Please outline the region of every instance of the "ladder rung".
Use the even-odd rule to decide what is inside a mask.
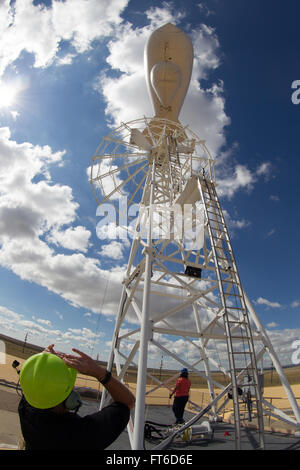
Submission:
[[[253,352],[249,351],[232,351],[231,354],[239,354],[243,355],[244,354],[248,354],[253,355]]]
[[[236,275],[237,273],[237,271],[236,271],[231,268],[230,270],[228,269],[219,267],[219,271],[224,274],[228,275],[229,273],[234,274]],[[226,283],[229,282],[225,279],[221,279],[222,283]],[[240,285],[239,284],[235,282],[236,285]]]
[[[234,315],[236,315],[240,313],[243,313],[242,310],[245,310],[241,307],[242,308],[236,308],[238,307],[234,308],[235,312],[234,311]],[[245,324],[249,324],[248,323],[243,321],[244,320],[238,320],[234,323],[238,326],[245,323]],[[231,308],[226,306],[227,311]],[[239,309],[241,312],[238,312]],[[241,315],[240,318],[242,318]],[[231,313],[230,311],[229,314]],[[232,308],[233,310],[233,307]]]
[[[226,252],[230,254],[231,255],[233,255],[233,250],[231,249],[229,244],[226,239],[214,237],[216,240],[223,241],[227,244],[227,246],[223,246],[219,247],[217,245],[217,249],[222,249],[225,254]]]
[[[222,226],[226,227],[226,224],[223,222],[212,218],[209,218],[209,221],[212,222],[218,223],[220,225],[224,225]]]
[[[245,310],[245,308],[243,307],[234,307],[226,306],[227,309],[241,310]]]
[[[218,252],[218,251],[225,252],[226,251],[226,247],[224,248],[221,243],[221,245],[218,244],[218,241],[221,242],[219,241],[226,243],[226,240],[215,237],[214,236],[214,240],[218,240],[216,241],[213,241],[215,250]],[[217,256],[218,258],[227,260],[229,259],[225,258],[219,254],[217,252]],[[229,258],[232,259],[232,263],[233,262],[233,258]],[[222,253],[224,254],[226,253]]]
[[[210,196],[210,200],[211,198],[211,193],[208,188],[208,190],[202,188],[203,195],[204,194],[206,194]]]
[[[223,231],[223,233],[221,230],[220,234],[221,235],[217,237],[213,235],[212,236],[213,239],[221,241],[227,241],[222,238],[221,237],[222,235],[226,235],[226,232]]]
[[[218,256],[216,256],[218,260],[228,261],[233,261],[231,259],[229,260],[227,258],[221,257],[217,255]]]
[[[247,384],[240,384],[237,386],[242,387],[249,387],[253,386],[253,387],[257,385],[256,383],[249,383]]]
[[[220,227],[224,230],[225,233],[226,225],[226,224],[221,221],[211,218],[210,218],[207,220],[211,223],[209,224],[218,224],[218,227],[212,227],[214,226],[210,227],[214,230],[219,230],[219,226]]]
[[[234,285],[240,286],[240,285],[237,281],[233,280],[229,280],[223,279],[222,282],[225,283],[236,284]]]
[[[202,199],[205,205],[211,204],[213,206],[211,207],[216,207],[216,202],[208,193],[204,192],[203,193],[203,197]]]
[[[217,206],[216,205],[216,201],[214,200],[210,200],[212,199],[206,201],[207,206],[211,205],[213,207]]]
[[[220,217],[222,216],[219,212],[217,207],[216,207],[214,203],[213,205],[210,206],[206,209],[208,213],[215,215],[215,216]],[[210,210],[210,209],[214,209],[215,210]]]
[[[214,240],[218,240],[222,242],[226,242],[228,241],[223,238],[222,239],[222,235],[226,235],[226,234],[225,232],[221,232],[221,235],[217,237],[214,235],[212,235],[212,237]]]
[[[218,213],[218,209],[213,202],[209,201],[205,201],[206,211],[210,214],[216,215],[217,217],[221,217],[220,213],[219,215]]]
[[[215,201],[211,200],[205,200],[204,203],[206,210],[209,214],[212,214],[218,217],[221,217],[222,213],[221,215],[219,209],[216,205]]]
[[[246,324],[244,325],[249,325],[249,323],[245,321],[239,321],[227,320],[227,323],[232,324],[234,324],[238,326],[239,325]]]
[[[216,250],[221,250],[223,251],[225,256],[229,256],[231,260],[232,259],[233,261],[233,251],[228,248],[225,245],[225,247],[221,245],[222,246],[218,246],[216,241],[214,247],[215,245]],[[218,240],[226,242],[226,240],[223,240],[219,238],[220,239],[216,239]]]
[[[246,337],[240,336],[231,336],[229,337],[233,340],[250,340],[251,338],[252,337],[244,336]]]
[[[244,336],[243,337],[243,333],[241,333],[238,331],[234,331],[238,326],[242,326],[240,324],[238,325],[235,326],[237,327],[231,327],[230,332],[232,335],[232,337],[243,339],[247,339],[247,336]],[[242,330],[245,334],[246,335],[247,333],[245,329]]]
[[[217,221],[214,220],[214,221],[209,220],[210,226],[212,231],[218,233],[226,235],[226,225],[221,222]],[[215,226],[211,225],[213,224],[217,224]],[[224,241],[227,241],[225,238]],[[222,239],[223,241],[223,238]]]
[[[229,273],[233,274],[237,274],[237,271],[233,270],[235,269],[229,268],[231,269],[225,268],[220,267],[219,270],[222,273],[228,275]],[[225,283],[230,282],[225,279],[221,279],[221,281]],[[237,281],[233,282],[237,285],[239,285],[239,284],[235,282]]]

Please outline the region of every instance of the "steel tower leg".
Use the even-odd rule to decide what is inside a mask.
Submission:
[[[266,347],[281,381],[286,393],[297,421],[298,427],[300,427],[300,411],[299,406],[295,397],[293,393],[290,385],[271,342],[268,337],[248,297],[244,291],[244,293],[246,304],[251,316],[257,327],[263,336],[263,341]]]
[[[133,440],[133,450],[142,450],[143,448],[144,433],[145,399],[146,386],[148,343],[150,338],[149,336],[152,332],[149,324],[150,320],[149,316],[150,300],[150,285],[152,273],[153,252],[152,243],[152,210],[154,199],[155,171],[155,163],[152,164],[152,176],[150,184],[150,201],[148,209],[148,224],[147,245],[144,249],[145,260],[145,276],[143,297],[140,343],[137,380],[136,399]]]

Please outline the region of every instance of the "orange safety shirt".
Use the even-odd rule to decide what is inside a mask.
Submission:
[[[189,391],[191,384],[190,380],[184,377],[181,377],[177,380],[176,385],[175,397],[185,396],[189,395]]]

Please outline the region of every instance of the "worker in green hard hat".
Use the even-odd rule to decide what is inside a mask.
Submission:
[[[59,353],[54,350],[54,345],[50,345],[44,352],[32,356],[23,364],[20,374],[20,383],[23,394],[18,408],[20,423],[26,450],[102,450],[109,446],[121,433],[128,423],[130,416],[130,409],[135,405],[135,398],[128,388],[90,357],[77,349],[72,349],[77,355]],[[113,402],[100,411],[81,417],[76,413],[81,405],[80,395],[73,389],[78,372],[96,378],[108,390]]]

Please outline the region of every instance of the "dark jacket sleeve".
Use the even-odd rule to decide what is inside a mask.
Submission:
[[[128,407],[122,403],[115,402],[100,411],[81,418],[82,431],[89,440],[84,443],[88,448],[92,448],[96,450],[101,450],[107,448],[112,443],[113,443],[126,427],[129,421],[130,415],[130,411]]]

